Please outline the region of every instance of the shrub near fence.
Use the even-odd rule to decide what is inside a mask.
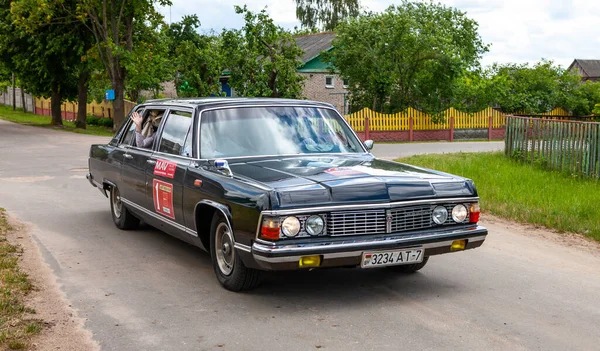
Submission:
[[[539,163],[552,169],[599,178],[600,174],[600,123],[565,121],[512,116],[507,116],[505,147],[505,154],[510,157],[518,158],[526,162]]]

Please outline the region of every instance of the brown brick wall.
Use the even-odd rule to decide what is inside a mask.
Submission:
[[[369,134],[369,138],[377,142],[409,142],[409,131],[371,131]],[[422,141],[450,141],[450,130],[420,130],[413,132],[413,141],[417,142]],[[504,129],[492,129],[492,140],[500,140],[504,139],[505,131]],[[366,140],[365,133],[363,132],[357,132],[357,134],[362,141]]]
[[[303,94],[306,99],[329,103],[333,104],[340,113],[344,113],[344,98],[343,94],[338,94],[347,92],[347,89],[343,89],[343,80],[337,75],[333,75],[325,73],[299,73],[305,77],[304,84]],[[334,76],[334,88],[327,88],[325,82],[325,76]],[[333,95],[332,93],[338,93]]]

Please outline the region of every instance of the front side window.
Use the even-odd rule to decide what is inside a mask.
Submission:
[[[329,109],[309,107],[247,107],[215,110],[204,112],[201,117],[200,147],[201,157],[205,159],[271,155],[281,155],[339,153],[364,153],[360,142],[338,114]]]
[[[159,146],[158,151],[161,152],[177,155],[182,155],[184,150],[184,146],[192,121],[192,112],[176,111],[171,111],[164,126]]]

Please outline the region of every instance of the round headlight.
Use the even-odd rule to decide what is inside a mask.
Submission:
[[[446,208],[442,206],[438,206],[434,208],[432,215],[433,221],[437,224],[442,224],[447,220],[448,216],[448,212]]]
[[[300,221],[295,217],[292,216],[285,218],[283,222],[282,223],[282,230],[285,235],[289,237],[294,237],[299,233],[301,226]]]
[[[455,206],[452,210],[452,219],[456,222],[460,223],[464,221],[467,217],[468,213],[467,209],[464,205],[460,204]]]
[[[324,228],[324,222],[323,218],[317,215],[311,215],[306,221],[306,223],[305,228],[309,235],[316,235],[321,234]]]

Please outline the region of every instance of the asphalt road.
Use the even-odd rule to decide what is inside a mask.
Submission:
[[[372,151],[376,156],[380,158],[392,160],[397,158],[420,154],[435,154],[446,153],[469,152],[504,151],[504,141],[482,142],[461,142],[439,142],[417,143],[375,143],[374,147]]]
[[[120,231],[112,224],[108,201],[84,179],[89,145],[107,139],[22,126],[0,121],[0,205],[21,220],[32,223],[34,237],[67,297],[103,349],[110,350],[409,350],[597,350],[600,333],[600,250],[578,245],[503,222],[483,220],[490,230],[488,239],[481,249],[434,257],[420,273],[404,276],[381,270],[340,269],[287,274],[269,274],[261,287],[249,293],[231,293],[221,288],[214,277],[208,254],[149,227],[129,232]],[[398,155],[416,145],[396,144]]]

